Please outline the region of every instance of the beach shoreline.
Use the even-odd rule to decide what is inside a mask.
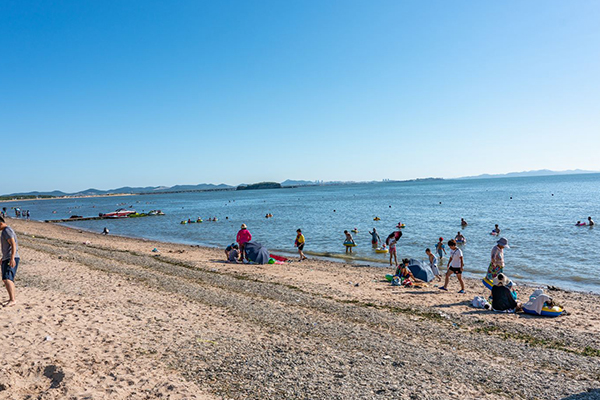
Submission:
[[[338,257],[313,253],[309,251],[304,252],[312,257],[312,259],[324,262],[332,262],[340,264],[348,264],[354,267],[360,267],[384,269],[388,268],[391,272],[393,268],[385,261],[377,263],[369,263],[369,261],[356,258]],[[587,294],[591,294],[600,296],[600,292],[588,289],[577,289],[566,286],[561,286],[560,284],[552,285],[545,283],[532,280],[518,280],[518,285],[522,287],[529,288],[533,291],[534,289],[552,287],[562,291],[569,292]],[[166,245],[187,245],[202,248],[209,250],[222,250],[226,245],[222,247],[203,244],[198,244],[190,242],[176,242],[146,238],[141,236],[110,234],[113,237],[117,237],[125,239],[130,239],[160,243]],[[94,230],[78,227],[74,227],[61,223],[59,225],[68,229],[86,232],[93,234],[100,234]],[[287,251],[276,248],[273,252],[294,259],[297,253],[292,250]],[[464,279],[476,282],[481,282],[481,278],[476,277],[474,273],[466,271]],[[33,222],[48,223],[44,221],[36,220]],[[15,220],[15,218],[8,217],[8,221]],[[444,273],[445,267],[439,269]],[[444,266],[448,259],[444,258]],[[17,220],[26,221],[22,218]]]
[[[473,296],[485,293],[479,279],[466,279],[467,295],[457,294],[458,283],[452,279],[448,293],[431,286],[423,289],[391,287],[383,278],[384,269],[317,260],[269,265],[228,264],[221,249],[99,234],[49,223],[8,220],[18,235],[22,260],[17,276],[17,306],[0,309],[0,316],[6,327],[1,350],[9,357],[0,372],[0,399],[5,392],[15,399],[41,394],[54,400],[67,396],[120,399],[157,397],[206,399],[363,398],[494,399],[501,395],[518,399],[560,399],[569,396],[600,395],[600,318],[589,311],[598,301],[599,295],[561,290],[548,293],[570,313],[557,319],[494,313],[473,308],[469,304]],[[519,299],[526,299],[532,289],[518,286]],[[460,379],[451,379],[451,370],[461,370]],[[560,380],[560,386],[548,385],[548,380]]]

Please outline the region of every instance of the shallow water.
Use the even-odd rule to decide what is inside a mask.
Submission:
[[[305,252],[310,255],[374,265],[386,266],[388,255],[375,253],[370,244],[369,231],[375,226],[383,239],[392,232],[399,221],[406,224],[398,248],[398,257],[425,259],[425,247],[433,248],[440,235],[446,240],[462,231],[468,241],[463,247],[466,273],[471,276],[483,276],[489,263],[490,252],[497,239],[489,234],[497,222],[512,248],[505,250],[506,273],[517,282],[536,282],[574,289],[600,292],[600,270],[596,264],[600,256],[598,227],[577,227],[573,224],[590,216],[600,222],[600,174],[543,177],[362,184],[251,191],[230,191],[13,202],[1,204],[9,208],[16,206],[31,210],[32,218],[37,220],[67,218],[71,215],[91,216],[112,211],[120,207],[132,207],[139,212],[160,209],[168,215],[130,219],[71,222],[64,225],[100,232],[106,225],[112,234],[211,246],[224,246],[234,241],[241,223],[247,224],[254,240],[262,243],[272,251],[293,253],[296,228],[302,228],[307,241]],[[360,231],[353,235],[358,245],[351,256],[345,255],[343,230],[356,228]],[[181,220],[203,217],[204,223],[180,225]],[[461,216],[470,223],[461,230],[460,222]],[[219,217],[217,222],[206,221],[212,216]],[[266,213],[273,213],[273,218],[265,219]],[[376,215],[382,220],[372,221]]]

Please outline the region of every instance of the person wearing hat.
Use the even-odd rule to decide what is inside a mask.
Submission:
[[[304,243],[305,245],[305,239],[303,234],[302,233],[301,229],[297,229],[297,236],[295,240],[295,246],[297,247],[299,255],[300,255],[300,261],[308,259],[307,258],[303,253]]]
[[[503,272],[504,265],[504,256],[503,252],[504,248],[510,248],[508,245],[508,240],[503,237],[498,240],[496,245],[493,248],[491,252],[491,259],[486,276],[486,277],[490,282],[494,282],[494,280],[497,276]]]
[[[244,247],[246,243],[251,241],[252,237],[251,233],[248,230],[245,224],[242,224],[240,229],[237,234],[236,241],[239,245],[240,257],[239,261],[243,263],[244,255]]]
[[[516,300],[510,288],[508,287],[511,282],[503,273],[498,273],[496,281],[492,289],[492,309],[499,311],[518,311],[521,306]]]

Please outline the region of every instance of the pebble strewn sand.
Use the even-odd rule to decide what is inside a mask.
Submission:
[[[469,307],[473,295],[485,293],[478,280],[467,281],[468,295],[441,292],[435,287],[416,289],[395,288],[382,281],[385,270],[319,261],[260,266],[225,264],[220,250],[99,235],[42,223],[8,220],[19,236],[22,259],[16,282],[18,306],[0,309],[1,336],[0,398],[13,399],[230,399],[443,399],[454,398],[477,399],[600,399],[600,324],[597,295],[560,291],[550,292],[571,314],[555,319],[492,313]],[[519,287],[520,298],[526,298],[533,288]],[[455,280],[450,287],[459,290]],[[150,252],[156,246],[160,254]]]

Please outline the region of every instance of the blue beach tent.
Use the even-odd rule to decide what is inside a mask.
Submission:
[[[431,282],[434,278],[433,272],[431,270],[428,266],[423,266],[421,262],[415,259],[410,259],[408,267],[409,271],[410,270],[414,277],[425,282]]]
[[[252,242],[247,242],[244,246],[245,258],[248,260],[258,264],[267,264],[269,260],[270,256],[269,251],[260,244]]]

